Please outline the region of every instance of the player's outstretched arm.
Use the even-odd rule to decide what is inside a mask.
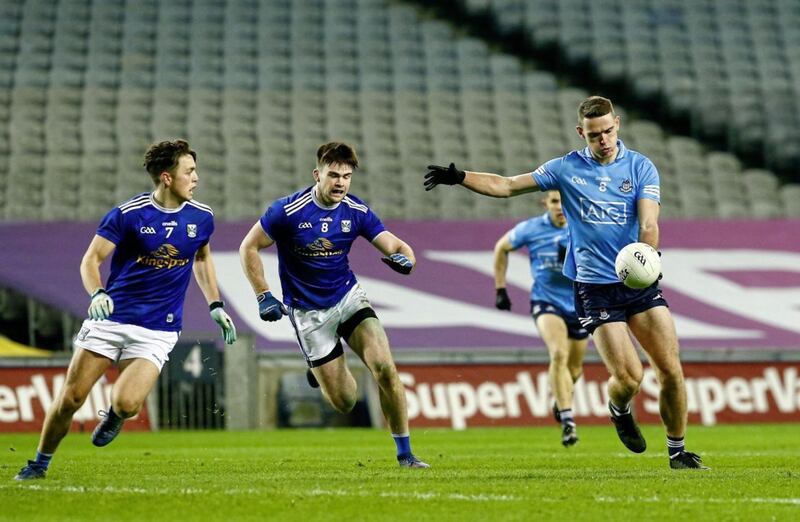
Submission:
[[[274,297],[270,291],[264,274],[263,265],[259,253],[261,249],[267,248],[273,244],[274,240],[266,234],[260,223],[256,222],[245,237],[240,245],[239,251],[241,266],[256,295],[261,319],[270,322],[280,320],[283,315],[287,315],[287,311],[283,304]]]
[[[80,272],[83,285],[92,298],[88,311],[88,316],[95,320],[107,319],[113,312],[114,306],[112,298],[107,294],[102,282],[100,267],[103,262],[115,249],[116,245],[110,241],[96,234],[83,256],[80,266]]]
[[[379,250],[384,256],[380,259],[391,268],[397,272],[406,275],[410,273],[416,264],[414,253],[409,245],[390,232],[384,231],[374,238],[372,242],[373,246]]]
[[[511,310],[511,302],[506,290],[506,277],[508,262],[508,255],[513,249],[509,239],[510,232],[506,232],[496,243],[494,249],[494,273],[496,293],[495,307],[501,310]]]
[[[217,281],[215,267],[211,255],[210,247],[208,243],[199,249],[195,255],[195,261],[193,267],[194,276],[209,306],[209,311],[212,318],[221,328],[224,340],[226,344],[233,344],[236,340],[237,336],[235,326],[231,318],[224,310],[224,304],[220,297]]]
[[[425,176],[424,185],[427,192],[439,185],[455,185],[459,184],[474,192],[492,197],[504,198],[538,190],[538,185],[531,174],[522,174],[510,177],[506,177],[491,173],[458,170],[452,162],[448,167],[433,165],[428,166],[429,171]]]

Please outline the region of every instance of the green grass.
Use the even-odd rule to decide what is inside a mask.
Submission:
[[[688,448],[700,452],[712,470],[706,472],[669,470],[661,427],[643,427],[651,448],[640,456],[625,451],[611,427],[579,427],[581,442],[568,450],[558,444],[558,427],[518,429],[416,430],[412,436],[415,452],[434,467],[428,470],[399,469],[394,460],[394,446],[387,433],[376,429],[286,430],[260,432],[198,432],[124,433],[111,445],[100,450],[91,446],[88,434],[69,434],[55,457],[46,480],[21,483],[10,480],[35,450],[36,435],[0,435],[0,520],[167,520],[174,522],[225,520],[526,520],[706,520],[800,520],[800,424],[690,428]]]

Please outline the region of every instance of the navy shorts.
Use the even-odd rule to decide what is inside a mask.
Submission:
[[[577,315],[567,313],[559,307],[547,301],[533,300],[531,303],[531,314],[534,321],[540,316],[544,314],[554,314],[562,318],[566,324],[569,339],[580,340],[586,339],[589,335],[589,331],[582,327],[578,319]]]
[[[632,289],[621,283],[609,284],[597,284],[576,282],[574,284],[576,311],[580,322],[591,334],[600,325],[612,322],[626,322],[632,316],[654,307],[668,305],[662,294],[657,282],[645,289]]]

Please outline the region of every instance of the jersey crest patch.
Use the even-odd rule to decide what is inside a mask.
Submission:
[[[627,193],[631,191],[632,189],[632,185],[630,180],[626,179],[622,183],[619,188],[622,193]]]
[[[351,230],[351,220],[342,220],[341,223],[341,231],[344,233],[349,233]]]
[[[190,238],[195,238],[197,234],[197,225],[195,224],[187,224],[187,236]]]

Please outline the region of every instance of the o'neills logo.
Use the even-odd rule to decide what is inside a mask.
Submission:
[[[415,426],[448,426],[458,430],[470,426],[551,424],[553,401],[545,365],[507,364],[503,365],[427,366],[400,366],[400,378],[405,387],[409,418]],[[800,421],[800,383],[797,366],[759,363],[692,363],[684,365],[688,409],[691,422],[713,425],[719,422],[751,422]],[[604,424],[608,422],[607,372],[600,364],[585,365],[583,377],[575,384],[572,413],[582,422],[588,424]],[[634,404],[638,420],[649,423],[660,423],[658,400],[659,386],[654,370],[647,368],[645,372],[640,392]]]
[[[307,257],[327,257],[339,255],[344,253],[343,249],[334,250],[335,246],[331,241],[326,238],[319,238],[314,241],[304,246],[295,246],[294,251],[298,254]]]
[[[162,244],[159,248],[147,255],[142,255],[137,258],[136,262],[140,264],[158,269],[170,269],[187,265],[190,260],[185,258],[179,258],[180,251],[171,244]]]

